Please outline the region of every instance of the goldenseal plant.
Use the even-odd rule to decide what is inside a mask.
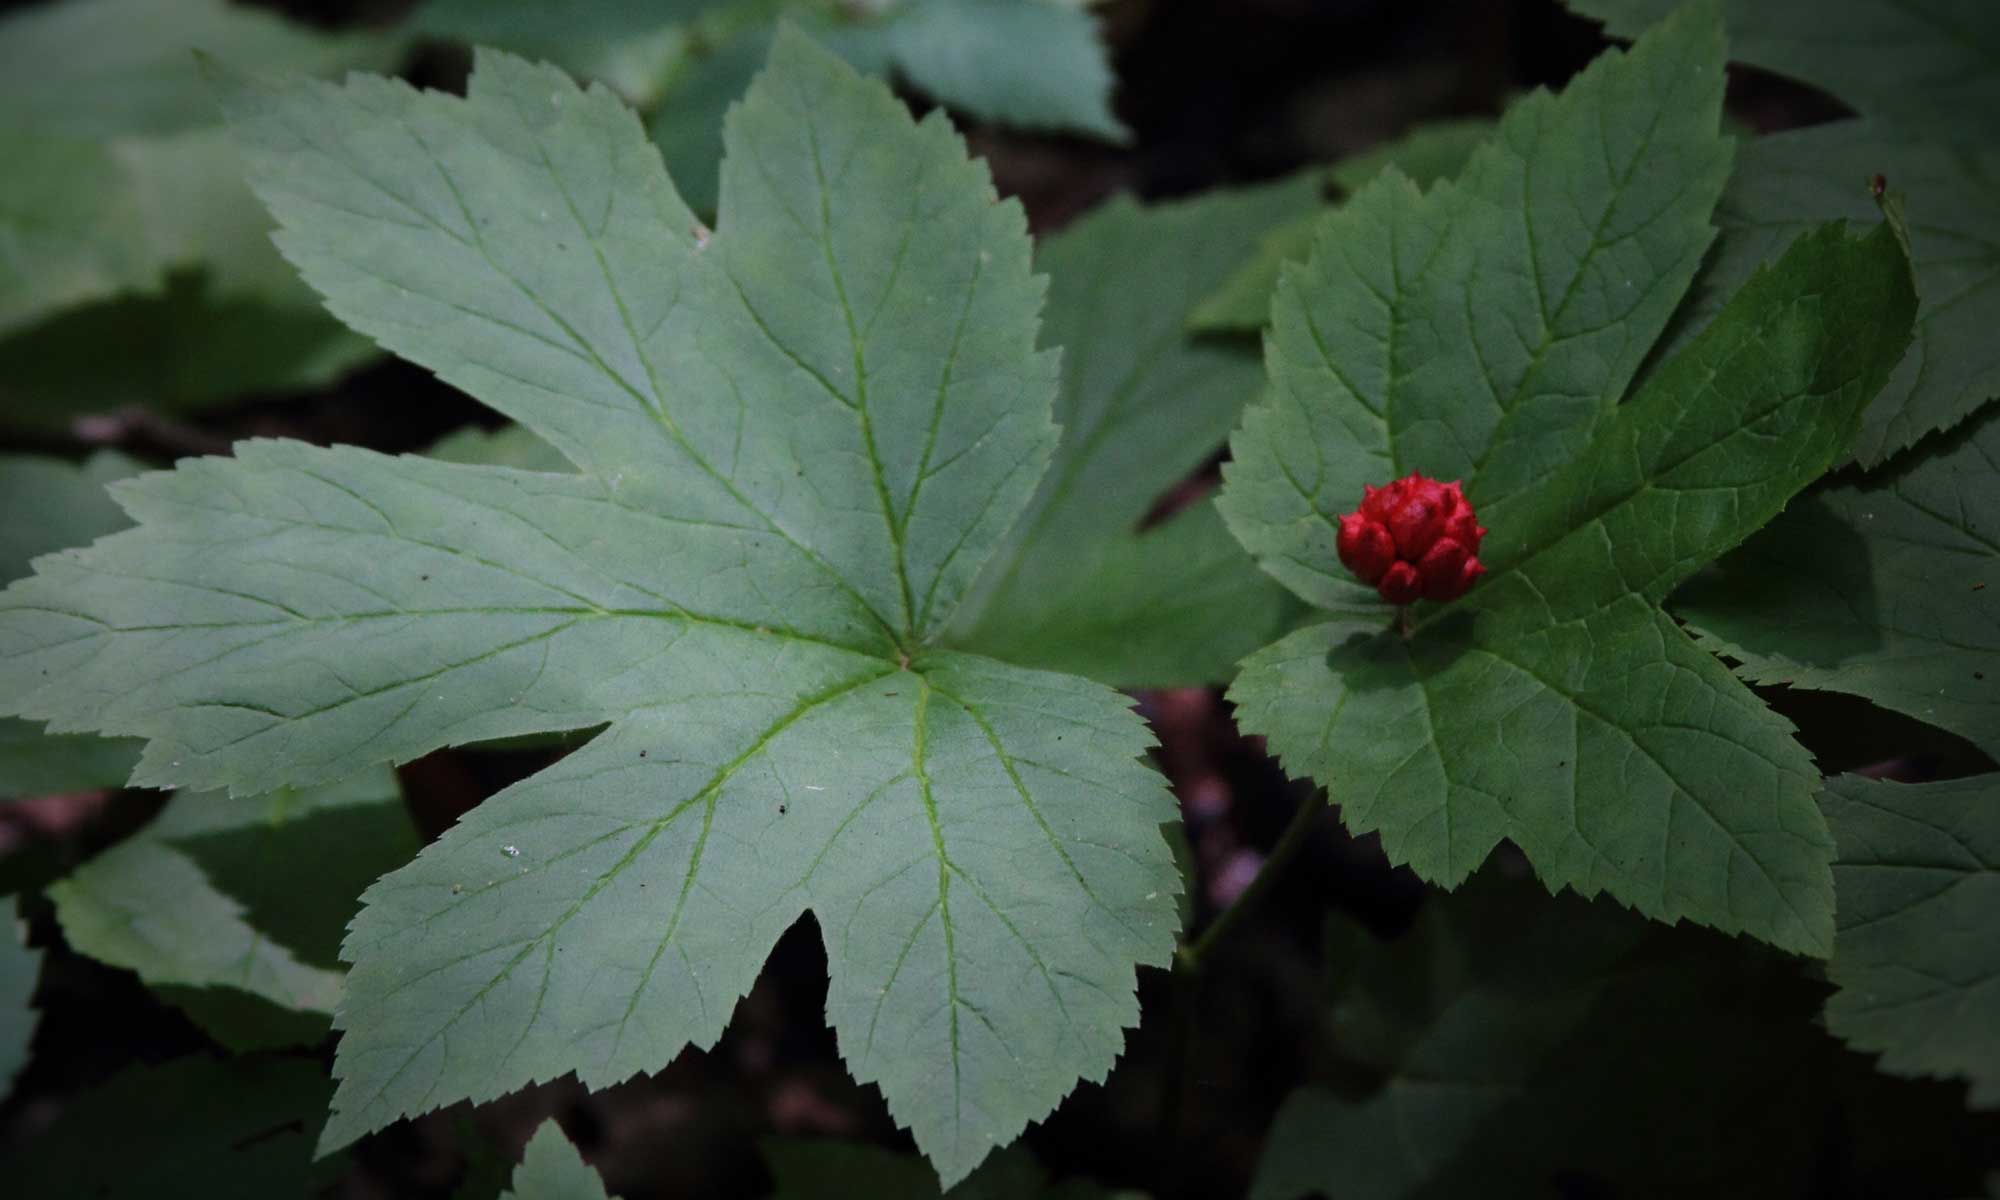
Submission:
[[[603,1087],[715,1042],[779,933],[813,910],[830,960],[828,1015],[854,1077],[875,1084],[948,1184],[1112,1064],[1137,1013],[1133,971],[1173,952],[1179,877],[1159,828],[1175,814],[1159,777],[1136,761],[1150,740],[1126,699],[1102,685],[955,650],[941,631],[1031,495],[1054,447],[1055,354],[1034,348],[1041,297],[1018,204],[1001,202],[941,113],[916,123],[888,91],[790,32],[728,122],[719,222],[711,233],[682,202],[636,118],[609,93],[500,53],[481,53],[464,100],[361,74],[341,86],[213,75],[254,186],[280,223],[279,247],[345,322],[537,432],[579,469],[557,475],[260,440],[119,487],[136,528],[50,559],[0,599],[0,705],[52,725],[145,737],[136,784],[253,792],[325,781],[469,740],[609,726],[578,752],[489,800],[368,893],[349,934],[328,1151],[406,1115],[570,1073]]]
[[[1741,287],[1704,330],[1626,395],[1703,260],[1731,154],[1719,127],[1725,53],[1717,5],[1697,2],[1585,70],[1559,97],[1539,92],[1513,107],[1459,178],[1420,192],[1392,168],[1320,223],[1310,261],[1283,274],[1266,343],[1272,389],[1236,431],[1220,509],[1263,567],[1324,616],[1248,659],[1230,692],[1245,731],[1265,735],[1290,772],[1325,784],[1351,830],[1378,833],[1390,858],[1449,888],[1463,882],[1503,838],[1518,844],[1549,888],[1608,895],[1658,921],[1690,920],[1822,958],[1833,948],[1833,840],[1815,799],[1820,777],[1788,726],[1659,608],[1676,586],[1777,515],[1791,497],[1846,454],[1863,412],[1908,346],[1915,303],[1907,258],[1887,221],[1866,233],[1830,223],[1809,232]],[[1384,600],[1340,565],[1338,516],[1365,486],[1412,473],[1458,481],[1483,526],[1482,580],[1455,600],[1416,604],[1405,637],[1388,631]]]

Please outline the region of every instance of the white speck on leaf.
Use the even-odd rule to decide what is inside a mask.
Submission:
[[[509,857],[519,857],[520,851],[516,845],[509,844],[502,847],[502,852]]]

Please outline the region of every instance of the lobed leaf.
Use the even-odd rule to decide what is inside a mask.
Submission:
[[[1844,776],[1830,782],[1823,804],[1841,850],[1834,872],[1842,906],[1828,978],[1838,989],[1826,1005],[1827,1028],[1858,1050],[1880,1054],[1880,1068],[1897,1075],[1967,1079],[1973,1108],[2000,1108],[2000,958],[1991,935],[2000,899],[2000,778],[1990,774],[1961,780],[1910,785]]]
[[[609,725],[582,750],[491,799],[369,893],[351,928],[330,1149],[410,1113],[572,1072],[594,1087],[662,1066],[688,1044],[712,1044],[779,933],[811,908],[829,949],[829,1015],[856,1078],[876,1084],[948,1184],[1051,1109],[1079,1078],[1103,1078],[1136,1016],[1133,970],[1171,954],[1178,878],[1159,828],[1174,812],[1158,778],[1135,761],[1149,740],[1125,700],[1104,687],[943,648],[951,614],[1030,497],[1054,445],[1055,356],[1033,349],[1040,299],[1018,206],[1001,203],[940,115],[915,124],[889,94],[795,35],[781,35],[767,71],[730,118],[720,226],[696,224],[629,110],[551,69],[482,54],[463,101],[361,76],[344,86],[218,81],[284,251],[347,321],[513,417],[579,469],[555,474],[261,441],[120,488],[139,528],[52,558],[0,600],[0,704],[72,727],[131,731],[149,739],[139,779],[244,792],[331,779],[454,743]]]
[[[1617,412],[1578,458],[1529,493],[1485,543],[1491,574],[1458,605],[1425,614],[1408,640],[1382,629],[1381,616],[1352,615],[1296,633],[1248,660],[1231,693],[1246,729],[1264,733],[1292,771],[1330,782],[1350,828],[1380,832],[1390,857],[1449,887],[1464,879],[1504,836],[1522,847],[1547,885],[1610,895],[1658,920],[1689,919],[1814,955],[1829,952],[1832,930],[1831,843],[1812,800],[1818,777],[1788,728],[1656,607],[1684,577],[1755,530],[1835,459],[1905,344],[1913,299],[1897,239],[1886,225],[1857,240],[1832,227],[1800,240],[1777,266],[1753,279],[1705,333]]]
[[[2000,696],[1991,680],[2000,681],[2000,602],[1988,585],[2000,586],[2000,501],[1991,484],[2000,461],[2000,413],[1989,413],[1926,451],[1898,459],[1896,468],[1820,489],[1675,595],[1674,608],[1711,648],[1739,661],[1738,674],[1755,682],[1855,694],[1955,733],[2000,756]]]

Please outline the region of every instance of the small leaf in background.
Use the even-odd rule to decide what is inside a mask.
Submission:
[[[1848,103],[1864,115],[1892,119],[1916,136],[1992,140],[1992,115],[2000,110],[2000,8],[1986,0],[1753,0],[1729,0],[1724,6],[1733,59],[1807,82]],[[1673,10],[1679,0],[1566,0],[1574,10],[1604,22],[1608,35],[1632,38]]]
[[[5,1100],[25,1063],[39,1015],[32,1003],[43,955],[26,944],[27,925],[13,916],[13,906],[9,903],[0,922],[0,1102]]]
[[[551,1119],[541,1125],[527,1144],[522,1161],[514,1173],[509,1190],[502,1194],[502,1200],[609,1200],[601,1179],[583,1160],[556,1122]]]
[[[348,67],[386,66],[401,54],[396,35],[321,33],[224,0],[57,0],[0,16],[0,109],[9,115],[0,153],[12,166],[0,183],[0,422],[43,427],[124,404],[207,404],[259,389],[323,383],[370,354],[368,345],[327,319],[268,243],[269,221],[241,181],[241,165],[219,128],[218,113],[195,68],[194,51],[266,69],[329,73]]]
[[[1969,1102],[1974,1108],[2000,1109],[2000,899],[2000,774],[1944,782],[1905,784],[1843,776],[1830,782],[1822,804],[1841,851],[1834,869],[1840,903],[1835,948],[1827,977],[1839,990],[1827,1001],[1826,1027],[1857,1050],[1881,1055],[1880,1068],[1896,1075],[1970,1080]]]
[[[1116,199],[1040,245],[1036,263],[1051,279],[1042,340],[1066,348],[1054,413],[1064,432],[1048,473],[1009,540],[993,558],[954,625],[953,639],[963,646],[1027,665],[1069,671],[1120,686],[1198,685],[1229,677],[1237,660],[1275,636],[1295,607],[1281,589],[1257,570],[1203,497],[1142,532],[1140,527],[1157,500],[1222,447],[1243,406],[1262,386],[1262,367],[1253,349],[1227,340],[1190,337],[1183,328],[1186,309],[1243,256],[1262,229],[1317,204],[1310,178],[1154,207]]]
[[[2000,410],[1989,414],[1864,478],[1840,478],[1796,504],[1755,537],[1676,593],[1672,606],[1713,650],[1739,660],[1738,674],[1751,681],[1855,694],[1957,734],[2000,757],[2000,496],[1993,485],[2000,466]]]
[[[1879,174],[1904,205],[1919,304],[1913,345],[1866,416],[1854,446],[1855,458],[1871,469],[1937,430],[1949,429],[2000,393],[2000,345],[1990,334],[2000,319],[2000,139],[1978,148],[1910,137],[1873,122],[1847,121],[1749,140],[1739,152],[1737,168],[1715,214],[1723,233],[1685,312],[1678,316],[1670,348],[1692,336],[1755,267],[1773,259],[1790,239],[1817,222],[1830,219],[1873,220],[1875,209],[1868,180]]]
[[[0,455],[0,539],[0,582],[28,575],[33,558],[65,547],[83,545],[130,523],[105,490],[105,485],[140,471],[138,462],[109,451],[97,453],[81,465],[32,455]],[[137,761],[140,748],[137,742],[78,734],[48,735],[32,722],[0,717],[0,801],[20,796],[123,787]]]
[[[226,1044],[240,1048],[320,1039],[341,993],[338,943],[369,882],[409,860],[419,846],[391,772],[378,768],[337,785],[249,797],[181,795],[150,826],[94,858],[47,890],[69,946],[80,953],[133,972],[180,1003]],[[295,1013],[321,1013],[319,1021],[265,1020],[243,1000],[192,995],[182,989],[231,989]]]
[[[1309,256],[1322,213],[1316,210],[1279,224],[1260,237],[1256,250],[1193,309],[1189,316],[1189,327],[1200,332],[1250,332],[1264,327],[1284,265],[1303,261]],[[1459,174],[1474,151],[1491,137],[1495,124],[1485,119],[1440,121],[1417,126],[1402,137],[1381,147],[1343,159],[1327,170],[1311,172],[1349,195],[1392,167],[1421,189]]]
[[[1023,129],[1075,133],[1117,142],[1129,135],[1109,109],[1114,78],[1092,14],[1065,0],[899,0],[861,5],[830,5],[801,0],[567,0],[553,5],[540,0],[429,0],[411,19],[420,33],[547,59],[584,78],[605,82],[641,112],[682,198],[699,214],[716,212],[724,116],[766,59],[777,26],[790,23],[864,72],[909,83],[939,103],[971,117]]]
[[[161,1200],[283,1200],[320,1195],[339,1161],[313,1162],[313,1144],[332,1087],[319,1063],[310,1060],[266,1058],[216,1060],[195,1056],[160,1065],[132,1067],[69,1103],[55,1122],[9,1160],[9,1195],[24,1200],[74,1200],[78,1197],[144,1196]]]
[[[812,909],[830,958],[827,1010],[852,1075],[879,1088],[948,1183],[1113,1063],[1137,1014],[1135,968],[1171,955],[1179,880],[1159,827],[1175,813],[1159,778],[1136,761],[1151,740],[1126,699],[1100,685],[946,649],[949,619],[1030,498],[1055,446],[1056,356],[1033,347],[1041,298],[1018,205],[1001,203],[941,114],[917,124],[892,96],[797,35],[780,34],[770,67],[730,117],[722,220],[710,234],[681,202],[631,111],[550,68],[483,53],[463,100],[359,75],[343,86],[250,83],[218,72],[218,86],[287,255],[348,322],[521,422],[580,469],[558,475],[266,441],[129,482],[117,494],[140,527],[50,559],[0,600],[0,703],[59,724],[146,735],[139,780],[254,793],[496,737],[610,726],[575,754],[484,802],[410,864],[371,887],[342,951],[349,960],[328,1148],[457,1098],[483,1099],[570,1071],[599,1088],[715,1041],[779,935]]]
[[[1649,924],[1608,901],[1549,896],[1496,865],[1455,893],[1430,895],[1407,933],[1382,942],[1345,916],[1329,920],[1320,1078],[1287,1098],[1266,1141],[1251,1195],[1255,1200],[1290,1200],[1308,1195],[1374,1200],[1438,1196],[1658,1195],[1806,1196],[1821,1165],[1817,1129],[1844,1129],[1839,1178],[1859,1194],[1888,1191],[1944,1195],[1977,1179],[1984,1155],[1977,1136],[1952,1132],[1958,1100],[1945,1089],[1882,1078],[1865,1071],[1810,1021],[1823,989],[1756,944]]]

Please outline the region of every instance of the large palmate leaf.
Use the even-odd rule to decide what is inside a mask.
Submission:
[[[320,382],[367,355],[368,344],[328,320],[268,244],[269,221],[241,181],[241,168],[195,67],[194,50],[264,69],[328,72],[351,66],[385,66],[398,51],[398,39],[376,34],[332,35],[286,23],[268,12],[219,0],[64,0],[30,7],[0,19],[0,151],[15,168],[0,177],[0,379],[0,419],[17,424],[46,424],[122,403],[208,402],[247,390]],[[125,352],[106,356],[105,344],[117,343]]]
[[[1122,698],[1102,686],[948,649],[941,631],[1031,495],[1054,447],[1055,357],[1032,347],[1040,298],[1018,206],[1000,203],[941,115],[915,124],[889,94],[795,35],[780,36],[771,66],[730,119],[721,222],[711,235],[681,202],[635,117],[606,92],[503,55],[481,55],[464,101],[365,76],[343,86],[224,83],[224,99],[287,254],[347,321],[531,428],[580,469],[559,475],[260,441],[119,488],[140,528],[50,560],[0,599],[0,702],[58,723],[146,736],[138,779],[247,792],[330,779],[455,742],[611,725],[558,765],[489,799],[413,862],[372,887],[350,933],[332,1147],[410,1113],[569,1072],[603,1086],[715,1040],[778,934],[811,908],[829,952],[829,1014],[854,1075],[876,1084],[948,1182],[1111,1064],[1135,1012],[1133,968],[1171,953],[1178,880],[1158,828],[1173,812],[1158,778],[1135,762],[1147,735]]]
[[[1823,804],[1841,850],[1835,873],[1840,900],[1839,925],[1828,976],[1840,990],[1827,1002],[1827,1028],[1856,1048],[1881,1054],[1880,1067],[1896,1074],[1970,1079],[1970,1101],[1975,1107],[2000,1108],[2000,943],[1993,934],[2000,917],[2000,776],[1991,774],[1948,782],[1908,785],[1844,776],[1831,782]]]
[[[313,1137],[331,1089],[320,1065],[309,1060],[252,1058],[223,1061],[193,1055],[161,1065],[129,1068],[69,1104],[54,1123],[9,1161],[9,1194],[27,1200],[73,1200],[77,1197],[144,1196],[173,1200],[281,1200],[321,1195],[331,1172],[312,1162]],[[115,1152],[108,1152],[107,1131],[116,1131]]]
[[[1905,204],[1910,249],[1920,303],[1913,346],[1867,414],[1854,447],[1856,457],[1871,468],[1935,430],[1949,428],[2000,393],[2000,348],[1989,333],[2000,319],[2000,149],[1915,140],[1874,122],[1849,121],[1755,139],[1742,147],[1737,168],[1715,214],[1723,233],[1670,342],[1676,346],[1694,335],[1756,267],[1773,259],[1791,239],[1820,220],[1868,218],[1874,210],[1867,181],[1879,174]]]
[[[584,1161],[554,1120],[543,1123],[527,1144],[522,1162],[513,1174],[510,1186],[500,1200],[608,1200],[601,1178]]]
[[[104,491],[106,483],[137,473],[140,464],[114,452],[100,452],[81,465],[29,455],[0,456],[0,579],[10,581],[28,574],[34,557],[69,546],[79,545],[125,526],[128,519]],[[0,717],[0,798],[118,787],[129,777],[141,749],[136,742],[83,735],[47,735],[31,722]]]
[[[1864,697],[1965,737],[2000,757],[2000,494],[1993,485],[2000,466],[2000,413],[1993,412],[1886,472],[1819,490],[1677,593],[1673,605],[1711,647],[1740,661],[1739,674],[1754,681],[1844,692]]]
[[[1271,299],[1285,265],[1307,259],[1318,229],[1320,212],[1298,216],[1269,230],[1259,241],[1255,252],[1197,305],[1188,317],[1191,329],[1213,332],[1247,332],[1262,328],[1268,318]],[[1398,170],[1420,189],[1459,174],[1474,150],[1492,135],[1493,122],[1481,119],[1437,121],[1419,126],[1392,142],[1341,161],[1323,172],[1327,183],[1345,193],[1355,192],[1389,168]]]
[[[418,845],[391,772],[379,767],[337,784],[302,790],[285,789],[259,796],[187,795],[176,797],[159,819],[47,889],[68,944],[79,952],[137,973],[148,983],[182,999],[181,989],[232,989],[296,1012],[332,1014],[341,990],[338,943],[366,885],[412,857]],[[325,1016],[301,1024],[310,1041],[326,1032]],[[197,1020],[209,1015],[203,997],[193,1001]],[[227,1040],[240,1041],[226,1023],[216,1031]]]
[[[976,118],[1028,129],[1056,130],[1121,141],[1127,134],[1110,110],[1111,69],[1091,15],[1072,0],[901,0],[839,5],[810,0],[616,0],[569,0],[552,4],[544,0],[429,0],[412,19],[421,32],[548,59],[584,77],[607,83],[642,111],[682,196],[699,213],[714,211],[724,115],[764,60],[779,22],[792,22],[864,72],[907,81],[945,105]]]
[[[1991,114],[2000,108],[2000,8],[1986,0],[1727,0],[1725,6],[1733,58],[1822,87],[1866,115],[1889,118],[1925,135],[1992,137]],[[1604,21],[1608,34],[1632,37],[1674,9],[1679,0],[1567,0],[1572,9]]]
[[[953,628],[964,644],[1012,661],[1075,672],[1118,685],[1200,684],[1229,677],[1237,660],[1275,636],[1293,606],[1283,591],[1256,570],[1205,499],[1141,533],[1140,526],[1158,496],[1197,468],[1223,444],[1244,403],[1263,385],[1255,351],[1229,341],[1190,337],[1183,328],[1188,309],[1248,252],[1263,229],[1317,204],[1313,180],[1301,180],[1150,208],[1118,199],[1041,245],[1036,262],[1051,278],[1045,337],[1066,348],[1054,413],[1064,432],[1049,473],[1007,545],[995,556]]]
[[[1541,896],[1533,885],[1488,869],[1455,894],[1430,896],[1407,934],[1385,943],[1346,917],[1328,922],[1324,1059],[1333,1070],[1287,1097],[1269,1134],[1251,1194],[1257,1200],[1286,1200],[1310,1194],[1356,1200],[1446,1197],[1813,1195],[1818,1129],[1843,1128],[1842,1181],[1858,1195],[1886,1189],[1943,1195],[1979,1177],[1988,1122],[1959,1117],[1957,1098],[1937,1089],[1869,1076],[1810,1020],[1824,990],[1761,947],[1701,932],[1653,927],[1604,900]]]

